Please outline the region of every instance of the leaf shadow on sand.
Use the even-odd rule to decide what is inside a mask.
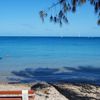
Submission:
[[[8,80],[12,82],[15,81],[22,83],[27,83],[37,81],[55,82],[61,82],[82,83],[96,84],[100,84],[100,69],[99,67],[85,66],[80,66],[78,67],[70,67],[54,68],[45,68],[41,67],[36,69],[31,68],[27,68],[23,70],[18,71],[14,71],[10,72],[13,74],[13,77],[7,77]]]

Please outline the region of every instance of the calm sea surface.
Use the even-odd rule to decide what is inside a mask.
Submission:
[[[62,37],[64,38],[58,37],[0,37],[0,73],[1,77],[4,76],[5,76],[10,72],[14,71],[18,71],[23,70],[27,68],[31,68],[35,69],[40,68],[55,68],[70,67],[75,68],[79,66],[87,66],[100,67],[100,38],[89,38],[83,37],[85,38],[75,37]]]

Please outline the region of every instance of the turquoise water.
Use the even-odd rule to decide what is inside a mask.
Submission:
[[[85,38],[77,37],[62,37],[64,38],[58,37],[0,37],[0,72],[2,77],[2,72],[4,75],[4,72],[11,72],[15,70],[23,70],[26,68],[55,68],[68,67],[72,67],[74,68],[80,66],[87,66],[100,67],[100,38],[93,38],[83,37]]]
[[[1,70],[5,70],[16,69],[13,67],[17,67],[17,69],[22,69],[25,67],[58,67],[69,66],[71,67],[83,65],[90,65],[94,66],[99,67],[100,63],[100,38],[58,38],[54,37],[50,38],[49,37],[45,38],[31,37],[0,37],[0,57],[2,57],[1,61],[0,59],[0,64]]]

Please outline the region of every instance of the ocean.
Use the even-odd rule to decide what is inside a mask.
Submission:
[[[28,82],[38,80],[54,81],[59,79],[59,81],[66,81],[71,79],[72,80],[78,79],[79,82],[79,78],[84,79],[87,77],[93,81],[97,80],[98,82],[100,76],[99,71],[100,73],[100,38],[98,37],[0,37],[0,81],[13,81]],[[30,73],[31,73],[31,75],[27,75]],[[23,78],[23,79],[20,79],[20,77]],[[26,81],[25,79],[26,77],[27,79]],[[25,72],[26,70],[26,74]],[[80,72],[81,70],[81,74]]]

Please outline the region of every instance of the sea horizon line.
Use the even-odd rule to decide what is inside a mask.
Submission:
[[[100,36],[25,36],[21,35],[23,36],[0,36],[0,39],[2,37],[6,37],[4,38],[9,37],[14,37],[23,38],[21,37],[25,38],[23,37],[34,38],[100,38]]]

